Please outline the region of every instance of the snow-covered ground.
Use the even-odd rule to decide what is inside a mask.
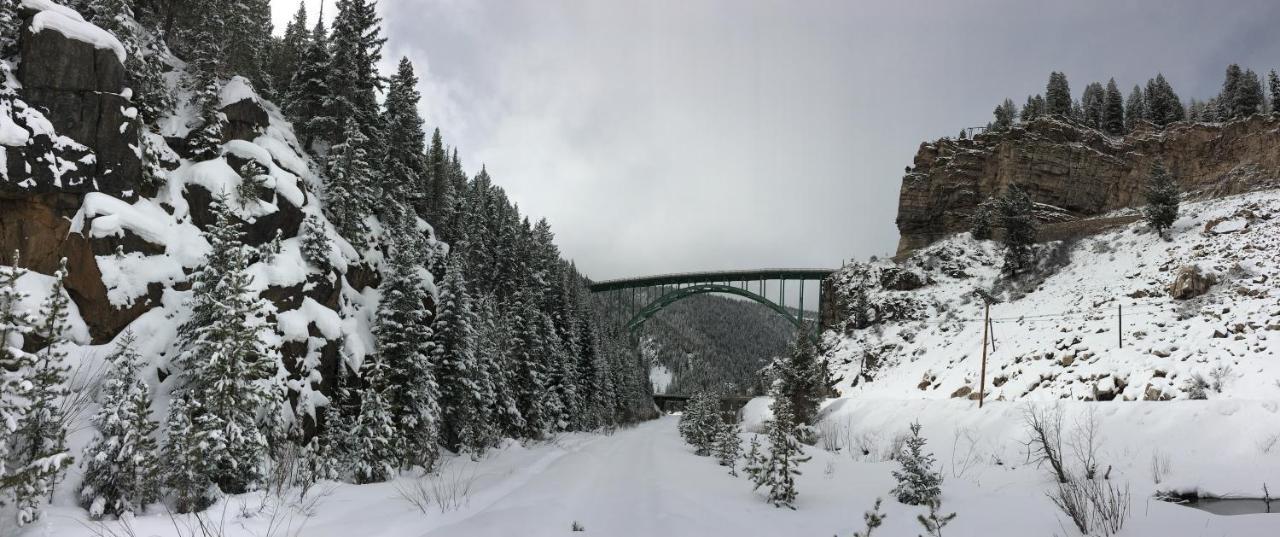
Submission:
[[[1002,250],[996,241],[974,241],[967,232],[926,247],[899,265],[884,261],[847,266],[838,276],[844,289],[867,281],[872,306],[896,318],[870,328],[826,335],[832,363],[843,395],[895,399],[964,397],[978,390],[983,333],[983,305],[974,290],[991,291],[1000,301],[990,307],[994,345],[988,349],[987,400],[1068,399],[1130,400],[1190,398],[1190,383],[1197,374],[1210,382],[1206,397],[1280,400],[1280,191],[1263,191],[1181,205],[1181,215],[1164,241],[1140,222],[1057,247],[1057,254],[1043,254],[1046,263],[1056,265],[1041,282],[1012,288],[1000,280]],[[1217,281],[1203,296],[1182,300],[1171,297],[1167,289],[1183,267],[1195,266]],[[886,271],[909,271],[931,283],[915,289],[886,284]]]
[[[528,447],[512,444],[478,461],[450,459],[435,480],[447,491],[455,483],[470,483],[470,492],[458,508],[443,512],[436,505],[421,513],[398,492],[419,482],[411,476],[374,485],[320,484],[304,510],[294,502],[263,504],[262,494],[236,495],[212,507],[207,516],[227,536],[301,535],[320,537],[358,535],[444,537],[533,536],[568,535],[575,520],[585,528],[584,534],[615,537],[846,536],[861,528],[863,512],[880,496],[888,519],[878,535],[907,536],[922,533],[915,517],[925,509],[898,504],[889,493],[897,464],[882,457],[910,420],[919,419],[944,472],[944,510],[959,513],[945,534],[1022,537],[1077,534],[1043,494],[1053,485],[1046,469],[1025,463],[1020,404],[993,402],[980,411],[969,401],[868,401],[837,398],[826,405],[827,429],[842,437],[839,425],[848,423],[853,446],[830,452],[819,446],[806,449],[813,458],[801,466],[797,511],[773,508],[741,477],[732,477],[710,458],[694,456],[675,431],[677,418],[670,416],[609,435],[571,434]],[[1104,465],[1112,466],[1111,480],[1130,486],[1132,514],[1120,536],[1274,536],[1280,525],[1280,514],[1222,516],[1151,499],[1154,490],[1199,488],[1221,494],[1258,495],[1264,482],[1280,488],[1280,444],[1266,434],[1280,434],[1280,406],[1276,402],[1190,401],[1155,403],[1067,403],[1065,422],[1069,429],[1093,408],[1102,434],[1099,455]],[[54,506],[45,520],[20,535],[123,535],[118,522],[92,523],[79,508]],[[161,508],[132,520],[134,536],[184,535]],[[1169,469],[1156,486],[1149,466],[1153,456],[1167,459]],[[748,426],[759,421],[768,402],[757,399],[745,412]],[[195,523],[181,516],[179,528]]]

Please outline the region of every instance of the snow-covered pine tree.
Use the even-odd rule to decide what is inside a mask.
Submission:
[[[553,417],[545,406],[547,387],[547,378],[544,343],[542,339],[542,315],[530,301],[524,291],[518,291],[508,311],[513,327],[513,367],[515,371],[512,388],[524,426],[520,436],[527,438],[540,438],[553,427]]]
[[[1105,93],[1101,84],[1097,82],[1093,82],[1086,86],[1081,99],[1081,104],[1083,116],[1083,122],[1091,128],[1100,129],[1102,117]]]
[[[28,407],[27,400],[18,397],[26,382],[24,376],[34,362],[32,355],[21,348],[23,337],[33,329],[36,320],[19,306],[27,297],[17,285],[22,270],[18,268],[20,260],[19,254],[15,251],[9,261],[10,266],[0,266],[0,505],[6,503],[6,496],[16,484],[23,468],[10,466],[11,456],[18,448],[17,427]]]
[[[1016,107],[1011,99],[1007,98],[993,110],[994,120],[991,126],[992,130],[999,131],[1006,130],[1012,126],[1014,121],[1017,117],[1017,111]]]
[[[753,490],[757,489],[765,484],[767,473],[767,468],[766,464],[767,460],[762,452],[758,434],[753,434],[750,440],[748,448],[744,456],[743,470],[753,485]]]
[[[1132,132],[1142,120],[1147,119],[1146,105],[1142,89],[1137,85],[1135,85],[1126,100],[1124,116],[1125,122],[1125,128],[1127,132]]]
[[[287,109],[292,93],[292,80],[309,45],[311,36],[309,31],[306,7],[305,2],[300,2],[294,16],[286,26],[283,36],[275,40],[270,48],[266,70],[273,84],[274,96],[281,107]]]
[[[201,108],[201,123],[191,134],[188,140],[188,147],[194,160],[200,161],[213,159],[220,155],[223,133],[226,122],[226,117],[218,107],[220,86],[216,80],[211,79],[196,95]]]
[[[789,399],[774,393],[774,401],[771,407],[773,417],[769,425],[769,454],[765,464],[763,484],[768,486],[768,501],[776,507],[795,509],[794,502],[797,495],[795,476],[800,475],[799,464],[808,461],[810,457],[804,455],[797,436],[798,430]]]
[[[1251,69],[1246,69],[1241,75],[1231,104],[1234,118],[1246,118],[1254,114],[1262,112],[1266,102],[1264,90],[1259,76]]]
[[[323,272],[328,272],[331,268],[331,257],[333,250],[332,240],[327,235],[324,223],[317,214],[308,214],[304,219],[301,230],[300,245],[302,256],[309,264]]]
[[[159,453],[154,434],[158,426],[150,417],[151,398],[148,386],[141,376],[142,359],[134,348],[135,336],[127,330],[120,338],[113,353],[108,359],[111,369],[102,385],[101,406],[90,420],[99,435],[85,447],[83,457],[84,477],[79,500],[93,518],[140,511],[159,497],[158,469]]]
[[[494,442],[489,403],[485,398],[492,390],[487,370],[482,366],[476,353],[475,317],[467,287],[461,254],[450,255],[444,280],[439,288],[439,299],[432,329],[431,361],[440,387],[439,402],[441,420],[440,435],[441,444],[450,450],[478,455]]]
[[[771,368],[775,376],[772,391],[777,395],[788,399],[795,423],[800,426],[812,425],[827,388],[827,373],[825,363],[818,358],[807,324],[803,324],[796,332],[796,336],[786,356],[776,358]]]
[[[910,425],[911,432],[896,459],[902,468],[891,472],[898,484],[891,491],[901,503],[912,505],[923,505],[936,501],[940,495],[943,478],[941,472],[934,468],[935,460],[932,454],[925,451],[925,439],[920,435],[921,425],[917,422]]]
[[[989,240],[992,235],[992,221],[995,211],[993,199],[990,198],[977,205],[970,219],[970,230],[974,239],[981,240]]]
[[[1005,231],[1003,238],[1005,249],[1003,271],[1012,276],[1016,276],[1031,268],[1034,262],[1033,248],[1037,232],[1033,210],[1034,205],[1023,189],[1016,184],[1009,186],[1006,192],[997,202],[997,214],[1000,225]]]
[[[426,214],[426,219],[434,224],[438,234],[449,236],[453,228],[454,215],[453,215],[457,194],[454,190],[454,185],[450,178],[448,156],[445,149],[440,131],[437,127],[433,133],[431,143],[427,157],[429,168],[430,182],[429,197],[427,201],[428,210]]]
[[[385,481],[395,474],[396,470],[408,458],[419,458],[410,449],[434,449],[434,445],[407,447],[406,434],[398,429],[392,408],[384,394],[392,385],[389,381],[389,369],[380,353],[366,357],[360,369],[364,388],[360,393],[360,407],[359,414],[349,435],[352,467],[356,482],[361,484]],[[415,437],[408,438],[419,445],[423,441]]]
[[[485,377],[490,383],[484,387],[488,394],[485,399],[489,405],[488,413],[493,419],[493,434],[495,438],[499,435],[511,437],[518,436],[525,426],[514,392],[515,372],[509,360],[512,342],[511,328],[500,315],[496,299],[490,293],[482,296],[474,303],[477,315],[476,353],[477,361],[486,373]]]
[[[1185,116],[1185,111],[1178,96],[1162,74],[1157,73],[1157,77],[1148,81],[1145,96],[1148,114],[1146,118],[1161,127],[1177,121],[1181,121]]]
[[[274,96],[273,82],[268,69],[269,53],[272,43],[273,27],[269,0],[239,0],[223,4],[221,9],[225,23],[226,41],[224,46],[225,52],[225,60],[229,72],[247,78],[256,89],[269,96]]]
[[[1224,113],[1222,118],[1227,120],[1239,117],[1236,102],[1240,87],[1243,72],[1238,64],[1233,63],[1228,65],[1225,72],[1224,79],[1218,98],[1219,105],[1223,108]]]
[[[1101,129],[1109,135],[1116,136],[1125,134],[1124,99],[1113,77],[1108,82],[1103,95],[1100,124]]]
[[[171,399],[164,428],[166,435],[160,461],[164,487],[174,497],[176,512],[183,513],[200,511],[212,504],[218,493],[217,487],[209,478],[211,461],[205,458],[201,438],[192,421],[192,414],[204,411],[197,404],[193,404],[186,394],[180,394]]]
[[[687,402],[685,412],[679,425],[680,431],[688,443],[695,447],[695,454],[702,456],[712,455],[717,438],[724,426],[719,409],[719,398],[717,394],[707,391],[695,393]]]
[[[415,209],[416,214],[423,215],[429,189],[429,173],[425,152],[425,136],[422,119],[418,110],[420,95],[417,89],[418,79],[408,58],[401,58],[397,72],[390,78],[382,121],[385,129],[384,143],[387,156],[384,162],[385,169],[383,190],[393,199],[402,201]]]
[[[417,464],[430,469],[436,460],[440,426],[439,387],[432,367],[429,347],[433,336],[431,326],[432,314],[428,308],[431,298],[414,257],[405,247],[396,247],[392,251],[383,274],[382,295],[372,332],[377,344],[377,358],[371,371],[382,379],[364,379],[379,395],[371,410],[381,412],[379,405],[384,405],[397,435],[391,439],[400,458],[398,466],[406,467]],[[393,233],[404,238],[410,234],[406,229]],[[385,385],[375,388],[374,380],[378,380]],[[366,409],[362,401],[362,421]],[[381,426],[375,421],[368,426]]]
[[[1046,87],[1045,99],[1046,103],[1046,113],[1061,117],[1070,117],[1072,108],[1072,100],[1068,82],[1065,74],[1055,71],[1050,74],[1049,82]]]
[[[1163,238],[1178,216],[1180,195],[1176,181],[1159,161],[1153,165],[1147,183],[1145,193],[1147,203],[1143,213],[1148,223]]]
[[[17,52],[18,37],[21,33],[21,24],[22,20],[18,11],[20,2],[13,0],[6,0],[0,3],[0,55],[8,56]]]
[[[379,109],[376,95],[383,88],[383,80],[377,70],[377,66],[381,59],[381,48],[386,39],[381,36],[380,19],[377,14],[374,0],[337,0],[338,12],[334,20],[331,41],[332,60],[328,72],[328,84],[330,92],[325,104],[325,116],[351,120],[366,138],[375,139],[380,128]],[[326,139],[333,141],[348,138],[344,133],[332,132]]]
[[[1280,77],[1273,68],[1268,73],[1268,86],[1270,98],[1270,114],[1274,117],[1280,116]]]
[[[33,331],[48,340],[47,346],[33,354],[26,380],[18,386],[17,396],[26,402],[26,408],[18,422],[14,436],[21,442],[21,449],[18,453],[18,463],[29,469],[26,477],[16,488],[19,523],[28,523],[40,517],[40,504],[52,501],[52,495],[63,471],[72,461],[67,448],[67,417],[61,401],[70,393],[67,384],[70,367],[65,364],[67,354],[70,301],[64,289],[63,282],[67,271],[65,257],[53,277],[54,281],[38,315],[39,321]]]
[[[740,432],[740,426],[736,423],[725,423],[717,434],[714,451],[718,464],[729,467],[729,474],[736,477],[738,475],[736,469],[737,461],[742,455]]]
[[[211,246],[210,255],[192,277],[192,290],[188,302],[192,317],[179,328],[177,361],[181,368],[181,383],[178,389],[196,411],[191,417],[196,442],[203,444],[207,477],[229,494],[248,491],[260,481],[267,450],[267,431],[275,431],[280,417],[277,412],[264,412],[266,422],[259,423],[258,411],[279,407],[281,394],[276,388],[279,352],[265,343],[267,303],[251,287],[246,248],[242,242],[243,226],[223,193],[211,206],[216,220],[204,233]]]
[[[327,177],[324,194],[327,215],[337,228],[340,234],[356,245],[362,245],[367,238],[367,230],[363,218],[372,214],[375,203],[380,197],[376,190],[377,172],[370,159],[370,140],[361,130],[359,125],[354,119],[348,118],[343,129],[341,142],[333,145],[329,152],[326,164]]]
[[[326,147],[335,140],[327,136],[339,131],[340,125],[337,118],[329,114],[325,104],[331,97],[328,75],[331,59],[325,27],[320,17],[309,36],[297,65],[290,78],[285,110],[293,124],[298,138],[306,150],[315,152],[318,141]]]

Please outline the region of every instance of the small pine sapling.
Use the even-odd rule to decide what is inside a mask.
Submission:
[[[928,502],[929,512],[927,516],[923,514],[917,516],[918,522],[924,527],[926,532],[929,537],[943,537],[943,528],[953,520],[957,516],[955,512],[944,515],[940,514],[941,501],[935,500]]]
[[[882,502],[881,498],[877,498],[874,504],[873,509],[864,513],[864,520],[865,526],[864,531],[860,532],[855,531],[852,537],[871,537],[875,529],[881,527],[887,515],[880,511]]]
[[[934,501],[940,496],[943,477],[939,471],[934,468],[935,460],[932,454],[925,451],[925,440],[920,434],[920,423],[913,423],[910,427],[911,434],[906,440],[903,448],[897,458],[902,470],[893,471],[893,475],[898,483],[892,491],[900,502],[911,505],[923,505]]]
[[[760,448],[759,435],[753,434],[749,444],[749,447],[745,455],[744,466],[744,471],[749,479],[753,484],[753,490],[763,485],[766,473],[765,460]]]
[[[801,475],[798,465],[803,462],[808,461],[810,457],[803,455],[801,444],[797,437],[798,429],[789,399],[777,396],[772,407],[774,417],[770,425],[769,435],[770,445],[769,456],[765,464],[765,474],[763,483],[769,487],[768,501],[776,507],[795,509],[794,503],[798,493],[796,489],[795,476]]]
[[[714,449],[714,453],[719,464],[729,468],[729,474],[736,477],[738,475],[736,469],[737,460],[741,457],[740,429],[737,424],[728,423],[723,425],[716,438]]]

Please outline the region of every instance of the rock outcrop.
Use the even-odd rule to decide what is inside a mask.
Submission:
[[[115,51],[67,36],[52,27],[32,31],[31,19],[38,13],[23,9],[25,18],[20,44],[21,62],[18,75],[25,104],[39,111],[59,135],[66,137],[88,150],[71,147],[49,134],[37,134],[26,146],[17,150],[33,157],[50,152],[44,166],[34,166],[30,170],[13,168],[15,159],[10,159],[9,178],[24,174],[34,181],[23,190],[42,192],[81,192],[98,191],[119,194],[135,191],[141,167],[138,150],[139,130],[136,111],[125,96],[124,67]],[[41,129],[32,125],[23,125],[29,132],[38,133]]]
[[[920,248],[955,232],[968,230],[970,217],[979,203],[1004,191],[1010,183],[1022,185],[1039,205],[1037,215],[1046,226],[1043,238],[1062,238],[1054,227],[1072,228],[1076,234],[1087,233],[1093,228],[1083,220],[1143,203],[1144,185],[1153,163],[1160,161],[1174,173],[1183,191],[1198,197],[1216,197],[1280,185],[1280,120],[1256,115],[1250,119],[1221,124],[1174,124],[1161,131],[1146,129],[1119,138],[1057,120],[1041,118],[1005,132],[981,134],[970,140],[944,139],[922,145],[902,182],[896,222],[900,232],[899,255]]]

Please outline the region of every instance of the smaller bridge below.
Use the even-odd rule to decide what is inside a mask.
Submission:
[[[690,397],[686,395],[653,394],[653,400],[660,411],[664,413],[670,413],[682,411],[684,410]],[[753,397],[734,396],[720,397],[720,410],[722,415],[736,417],[739,410],[743,408]]]

